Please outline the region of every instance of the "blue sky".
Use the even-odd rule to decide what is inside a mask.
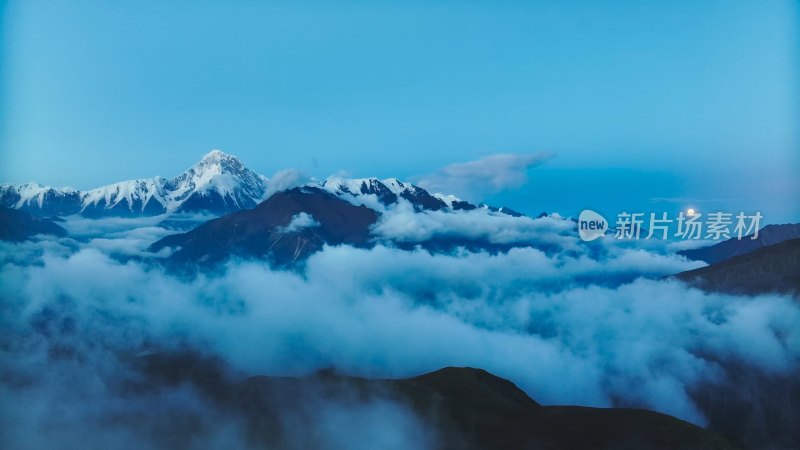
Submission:
[[[283,168],[301,168],[320,178],[342,170],[351,175],[408,178],[436,172],[441,167],[501,153],[553,152],[555,157],[528,171],[529,182],[522,187],[488,195],[484,200],[530,213],[555,210],[574,215],[586,206],[612,215],[622,210],[660,211],[695,206],[701,209],[762,210],[770,222],[800,221],[800,14],[795,1],[508,2],[153,2],[151,1],[3,2],[0,34],[0,181],[68,185],[83,189],[131,178],[175,175],[215,147],[240,157],[248,166],[268,176]]]

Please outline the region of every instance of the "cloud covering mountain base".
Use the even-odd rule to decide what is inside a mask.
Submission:
[[[106,234],[107,241],[62,239],[2,245],[0,275],[3,340],[1,386],[5,400],[0,417],[9,448],[34,435],[44,442],[64,431],[77,440],[93,420],[112,411],[169,413],[173,407],[201,410],[199,428],[213,425],[213,439],[236,437],[238,424],[215,416],[191,390],[178,386],[130,401],[111,389],[117,381],[131,377],[130,357],[189,349],[217,359],[224,370],[242,377],[257,375],[304,375],[326,367],[363,377],[408,377],[450,366],[477,366],[514,382],[539,403],[641,407],[667,413],[700,425],[717,424],[720,411],[709,410],[708,392],[748,399],[751,412],[740,414],[750,430],[747,440],[766,439],[757,408],[766,411],[777,400],[761,382],[797,379],[800,356],[800,307],[794,299],[780,296],[739,297],[709,294],[658,277],[697,266],[670,253],[612,247],[598,254],[568,252],[549,255],[529,247],[498,254],[464,252],[448,255],[378,246],[374,248],[327,247],[309,258],[303,272],[275,270],[261,262],[232,260],[221,271],[184,278],[171,275],[152,262],[120,261],[109,254],[141,251],[141,236],[161,233],[152,227]],[[385,425],[416,427],[413,416],[404,415],[401,420],[386,420]],[[365,406],[365,414],[397,410],[392,404]],[[780,419],[796,417],[798,406],[789,399]],[[143,434],[155,439],[159,431],[156,422]],[[782,429],[777,440],[797,438]],[[632,272],[651,277],[633,279]]]

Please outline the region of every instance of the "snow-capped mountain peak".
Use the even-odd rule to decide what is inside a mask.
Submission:
[[[185,173],[191,173],[198,177],[200,184],[208,180],[215,175],[224,174],[241,174],[248,171],[242,162],[235,156],[227,154],[219,150],[213,150],[202,157],[200,161],[186,171]]]
[[[22,185],[6,184],[0,185],[0,204],[44,215],[61,215],[80,214],[92,217],[107,215],[123,216],[153,215],[176,212],[210,212],[216,214],[223,214],[254,206],[263,200],[268,179],[247,168],[238,158],[214,149],[194,165],[174,178],[166,179],[159,176],[120,182],[83,192],[68,188],[55,189],[32,183]]]
[[[168,210],[177,209],[189,198],[196,194],[203,196],[211,196],[218,195],[230,202],[234,210],[251,207],[263,199],[268,179],[245,167],[243,163],[235,156],[226,154],[219,150],[214,150],[207,154],[197,163],[178,176],[164,182],[164,187],[168,194]]]
[[[220,215],[254,207],[276,190],[268,188],[269,179],[247,168],[237,157],[214,149],[205,155],[195,164],[173,178],[153,177],[124,181],[86,191],[64,188],[43,187],[36,183],[0,185],[0,205],[24,210],[44,216],[80,214],[87,217],[116,216],[148,216],[169,213],[199,212]],[[471,204],[452,195],[432,194],[422,188],[395,178],[379,179],[375,177],[352,179],[333,175],[321,183],[314,181],[310,186],[321,189],[357,205],[362,204],[380,209],[397,203],[401,200],[409,201],[417,211],[452,211],[485,208],[495,212],[518,215],[515,211]]]

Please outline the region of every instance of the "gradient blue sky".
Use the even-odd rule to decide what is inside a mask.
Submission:
[[[352,175],[407,178],[436,171],[440,167],[497,153],[555,152],[555,158],[529,171],[530,183],[519,189],[492,195],[484,200],[532,213],[557,210],[573,215],[586,206],[612,215],[622,210],[660,211],[695,206],[701,209],[762,210],[769,222],[800,221],[800,15],[797,1],[431,2],[296,2],[0,1],[0,181],[68,185],[84,189],[131,178],[176,175],[214,147],[239,156],[246,165],[268,176],[280,169],[300,167],[321,178],[343,169]]]

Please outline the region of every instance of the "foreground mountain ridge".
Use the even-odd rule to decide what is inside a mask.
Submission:
[[[534,449],[743,449],[741,444],[719,432],[703,428],[664,414],[642,409],[540,405],[512,382],[481,369],[466,367],[448,367],[410,378],[372,379],[345,375],[330,369],[299,377],[253,376],[242,380],[225,373],[218,361],[187,353],[177,355],[154,353],[134,360],[134,368],[150,385],[141,387],[152,389],[165,385],[191,385],[219,409],[239,418],[244,425],[248,444],[254,448],[325,448],[327,444],[307,428],[317,419],[321,404],[355,406],[369,404],[390,404],[413,415],[431,432],[405,436],[410,443],[420,438],[419,448],[461,449],[529,448]],[[355,433],[346,421],[340,421],[341,433]],[[294,423],[306,425],[299,430],[292,427]],[[280,419],[287,416],[294,418],[294,422]],[[363,427],[374,425],[366,422]]]

